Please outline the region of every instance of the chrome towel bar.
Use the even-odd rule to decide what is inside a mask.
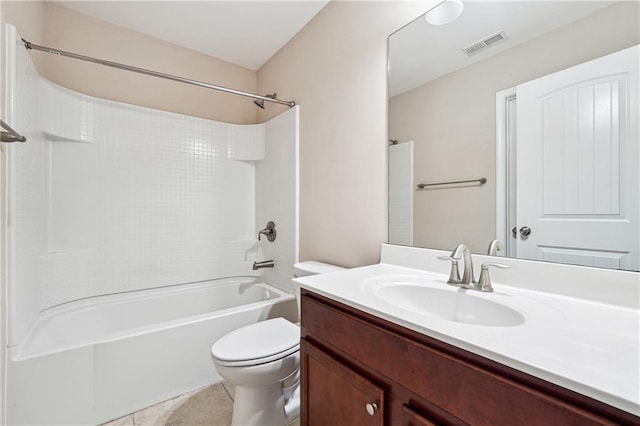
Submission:
[[[484,185],[487,181],[487,179],[483,177],[483,178],[467,180],[455,181],[440,182],[436,183],[422,184],[418,184],[417,187],[420,190],[427,189],[431,189],[427,187],[450,185],[468,183],[473,183],[477,182],[481,185]]]

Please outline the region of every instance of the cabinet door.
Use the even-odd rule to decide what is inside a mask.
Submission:
[[[322,426],[345,425],[354,426],[363,425],[370,426],[384,424],[384,389],[378,386],[346,366],[303,338],[301,344],[302,404],[301,422],[303,426]]]

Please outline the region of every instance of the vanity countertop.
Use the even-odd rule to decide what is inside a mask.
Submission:
[[[303,288],[418,332],[601,401],[636,415],[640,415],[640,311],[634,308],[494,283],[494,293],[486,293],[470,290],[462,290],[446,284],[448,276],[422,270],[382,263],[328,274],[312,276],[297,279]],[[524,323],[514,326],[486,326],[452,321],[394,305],[376,294],[388,279],[455,292],[473,292],[472,296],[513,308],[524,316]]]

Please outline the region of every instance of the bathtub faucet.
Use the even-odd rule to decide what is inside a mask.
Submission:
[[[277,233],[276,230],[276,226],[274,222],[273,221],[269,221],[264,229],[258,232],[258,242],[259,240],[260,242],[262,234],[266,236],[268,241],[270,242],[274,242],[276,238]]]
[[[274,261],[272,260],[264,260],[266,261],[256,262],[254,261],[253,265],[252,270],[257,270],[263,268],[273,268],[274,266]]]

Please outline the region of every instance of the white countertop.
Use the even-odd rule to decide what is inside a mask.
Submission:
[[[525,317],[524,323],[516,326],[487,326],[456,322],[400,308],[376,296],[376,284],[389,277],[415,283],[456,292],[461,290],[446,284],[447,275],[382,263],[375,265],[296,279],[301,287],[394,323],[591,397],[640,416],[640,311],[634,308],[563,295],[494,283],[494,293],[485,293],[469,290],[474,296],[499,303],[517,310]]]

